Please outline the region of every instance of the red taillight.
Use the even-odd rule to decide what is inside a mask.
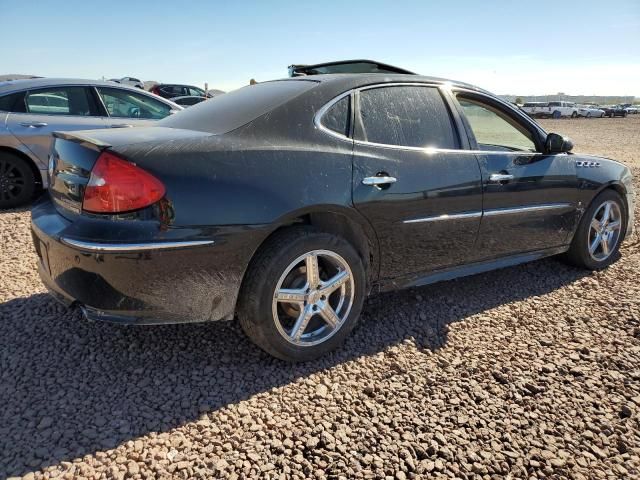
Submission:
[[[133,164],[109,152],[103,152],[98,158],[91,172],[90,179],[86,187],[82,207],[84,211],[95,213],[120,213],[140,209],[151,205],[161,199],[165,193],[165,187],[157,178]]]

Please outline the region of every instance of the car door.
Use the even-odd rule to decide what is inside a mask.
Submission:
[[[472,145],[477,149],[477,156],[482,173],[483,203],[483,214],[476,249],[480,259],[485,259],[558,247],[566,244],[577,220],[577,180],[575,163],[569,154],[545,154],[543,132],[525,116],[489,96],[473,92],[457,91],[455,95]]]
[[[439,87],[419,84],[398,84],[369,87],[356,91],[356,100],[353,190],[353,204],[372,224],[377,234],[381,250],[380,278],[385,279],[420,274],[463,263],[469,260],[479,227],[482,205],[480,169],[475,155],[468,150],[462,150],[456,122]]]
[[[107,115],[103,118],[107,126],[113,128],[150,125],[156,120],[164,118],[172,113],[172,107],[168,104],[147,94],[140,93],[127,89],[122,88],[97,86],[95,87],[99,98]]]
[[[98,107],[87,86],[67,86],[63,85],[30,90],[24,93],[24,103],[21,107],[22,112],[11,112],[7,118],[7,126],[11,133],[20,141],[46,166],[51,142],[51,133],[55,131],[68,131],[101,128],[106,126],[100,115]]]

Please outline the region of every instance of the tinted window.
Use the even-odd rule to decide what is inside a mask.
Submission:
[[[206,100],[206,98],[204,97],[199,97],[191,96],[187,97],[184,97],[171,100],[178,104],[184,106],[191,106]]]
[[[458,147],[451,118],[443,99],[436,87],[405,86],[395,86],[363,90],[360,94],[360,113],[363,129],[362,136],[365,141],[382,144],[415,147],[453,148]]]
[[[88,89],[84,87],[53,87],[45,89],[34,90],[27,93],[25,101],[28,112],[37,114],[58,115],[89,116],[95,113],[92,100],[89,95]]]
[[[188,87],[189,92],[188,95],[195,96],[205,96],[205,91],[196,87]]]
[[[459,102],[463,109],[480,149],[487,150],[513,150],[536,151],[535,144],[530,133],[526,127],[520,124],[505,113],[493,107],[474,100],[458,98]]]
[[[349,136],[350,104],[350,97],[346,96],[337,102],[330,108],[326,111],[321,120],[322,125],[331,130],[342,135]]]
[[[19,92],[0,97],[0,111],[23,113],[25,112],[24,96],[24,92]]]
[[[104,87],[98,87],[97,89],[110,116],[120,118],[162,119],[170,114],[171,107],[147,95],[140,94],[126,90]]]
[[[221,134],[229,132],[246,124],[314,87],[318,83],[308,80],[282,80],[261,83],[241,88],[201,103],[158,122],[159,126],[188,129],[207,132],[214,134]]]
[[[561,106],[561,102],[549,102],[549,104],[548,105],[552,107],[557,107]]]

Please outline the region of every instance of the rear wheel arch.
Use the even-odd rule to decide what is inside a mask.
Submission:
[[[329,209],[312,209],[292,212],[275,222],[278,226],[262,239],[253,252],[243,275],[242,284],[246,279],[246,274],[253,260],[267,242],[275,235],[280,234],[285,230],[291,229],[301,225],[306,225],[314,227],[319,231],[334,234],[344,239],[352,245],[358,253],[364,265],[367,279],[367,293],[377,280],[379,267],[379,246],[375,232],[368,222],[355,210],[344,207],[333,206]]]

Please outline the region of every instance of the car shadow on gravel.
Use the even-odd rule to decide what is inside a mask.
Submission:
[[[421,348],[435,351],[446,344],[448,325],[500,305],[547,293],[588,274],[550,259],[529,264],[420,288],[375,296],[367,301],[359,326],[348,339],[344,347],[315,362],[304,364],[288,364],[271,358],[248,341],[235,322],[134,327],[89,322],[83,319],[79,311],[66,309],[44,293],[0,303],[0,476],[17,475],[114,447],[152,432],[162,432],[198,419],[202,415],[347,361],[383,351],[388,347],[410,340]]]

